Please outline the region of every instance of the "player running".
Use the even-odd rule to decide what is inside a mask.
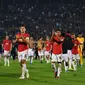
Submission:
[[[10,65],[10,61],[9,61],[12,48],[12,43],[10,39],[9,41],[9,37],[10,36],[6,35],[4,41],[3,39],[3,43],[2,47],[3,45],[4,55],[4,66],[8,65],[9,67]]]
[[[19,32],[16,36],[16,39],[18,43],[18,57],[22,70],[21,71],[22,73],[20,78],[18,79],[25,79],[25,75],[26,73],[26,78],[29,78],[29,74],[28,70],[26,66],[26,60],[28,47],[29,39],[29,35],[30,34],[26,33],[26,29],[25,26],[21,26],[20,29],[20,34]]]

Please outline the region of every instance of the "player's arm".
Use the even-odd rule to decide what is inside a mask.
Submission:
[[[16,42],[19,40],[19,35],[17,33],[16,37],[17,38],[13,41]]]
[[[50,52],[52,49],[52,44],[51,42],[51,47]]]
[[[44,51],[46,48],[46,42],[44,40]]]
[[[20,39],[20,42],[24,42],[28,44],[29,44],[29,37],[24,38],[23,36],[21,41]]]
[[[33,39],[33,48],[35,48],[35,41]]]
[[[12,42],[10,45],[10,53],[12,50]]]
[[[54,41],[58,44],[59,44],[63,43],[64,39],[58,40],[57,41],[54,37],[53,40]]]
[[[16,37],[15,42],[23,42],[22,36],[21,38],[17,33]]]

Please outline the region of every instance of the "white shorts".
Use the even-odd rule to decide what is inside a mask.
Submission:
[[[34,56],[34,52],[33,49],[28,49],[28,54],[26,55],[30,56]]]
[[[72,51],[70,50],[67,51],[68,57],[70,59],[72,59]]]
[[[44,54],[44,51],[42,50],[40,51],[38,51],[38,55],[41,56],[45,55]]]
[[[22,60],[26,60],[27,58],[27,50],[20,52],[18,52],[18,59],[20,63],[21,61]]]
[[[62,60],[66,61],[67,63],[68,61],[68,54],[62,54]]]
[[[10,51],[8,51],[4,50],[4,56],[10,56]]]
[[[52,54],[52,58],[51,62],[62,62],[62,54],[55,55],[57,54]]]
[[[72,59],[75,60],[80,60],[80,58],[79,54],[74,55],[76,54],[72,54]]]
[[[50,54],[50,52],[49,51],[45,51],[45,56],[51,55]]]

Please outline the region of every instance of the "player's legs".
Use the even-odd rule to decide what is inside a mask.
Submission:
[[[79,65],[80,58],[79,54],[76,54],[76,61],[78,67]]]
[[[31,49],[31,63],[33,63],[34,53],[33,49]]]
[[[52,67],[54,70],[55,79],[57,76],[57,70],[56,65],[57,59],[55,54],[52,54],[52,58],[51,63]]]
[[[41,51],[38,51],[39,60],[41,61]]]
[[[62,57],[64,61],[65,72],[68,72],[68,54],[63,54]]]
[[[47,63],[50,63],[50,55],[48,55],[47,58]]]
[[[29,49],[29,53],[30,63],[31,65],[33,63],[33,59],[34,53],[32,49]]]
[[[10,60],[9,56],[6,56],[5,54],[4,59],[4,66],[7,66],[5,65],[10,66]]]
[[[83,63],[83,57],[82,52],[79,51],[80,60],[80,64],[82,67]]]
[[[43,51],[41,50],[42,51],[38,51],[39,59],[40,57],[40,62],[43,63]]]
[[[45,60],[47,63],[47,51],[45,51]]]
[[[30,56],[30,64],[34,63],[33,62],[33,56]]]
[[[65,63],[65,72],[68,72],[68,62],[64,61]]]
[[[8,52],[7,61],[9,67],[10,65],[10,52]]]
[[[24,66],[26,62],[25,60],[21,60],[20,65],[21,63],[21,77],[18,79],[24,79],[25,77],[25,70]]]
[[[27,70],[26,65],[26,60],[22,59],[20,63],[21,63],[21,70],[22,68],[21,72],[22,72],[20,79],[24,79],[25,77],[25,73],[26,75],[26,77],[29,78],[28,68]]]
[[[24,51],[22,52],[20,52],[19,55],[19,59],[21,67],[21,74],[22,72],[20,79],[24,79],[25,77],[25,73],[26,75],[26,77],[29,78],[29,75],[28,70],[26,66],[26,53],[28,52]]]
[[[10,65],[10,60],[9,62],[10,56],[10,55],[9,51],[4,51],[4,65],[5,67],[7,63],[9,67]]]
[[[4,66],[6,66],[7,59],[5,55],[4,56]]]
[[[27,54],[26,61],[30,60],[29,59],[30,53],[30,49],[27,50]]]
[[[9,67],[10,65],[10,56],[7,56],[7,61]]]
[[[45,58],[47,59],[45,59],[47,63],[50,63],[50,55],[49,51],[45,51]]]
[[[58,55],[57,55],[58,67],[57,78],[60,78],[61,71],[61,67],[62,63],[61,65],[62,61],[62,55],[60,54]]]
[[[67,54],[68,52],[69,62],[69,70],[72,70],[72,54],[71,50],[68,50]]]
[[[41,54],[41,60],[43,63],[44,55],[44,51],[42,49]]]
[[[77,69],[76,57],[77,56],[73,54],[72,57],[72,63],[74,71],[78,70]]]
[[[4,66],[6,66],[7,58],[6,59],[6,54],[7,54],[5,50],[4,51]]]
[[[43,63],[43,56],[41,54],[40,58],[40,62]]]

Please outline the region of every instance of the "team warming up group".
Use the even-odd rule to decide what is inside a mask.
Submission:
[[[81,33],[80,32],[77,38],[73,32],[72,34],[68,32],[62,33],[60,29],[56,29],[58,30],[55,30],[55,32],[53,32],[50,38],[47,35],[45,40],[44,41],[42,37],[38,39],[37,44],[37,52],[39,57],[37,58],[39,59],[41,63],[43,63],[43,59],[45,59],[46,63],[51,63],[51,65],[53,69],[55,74],[54,73],[55,78],[60,78],[60,76],[62,69],[62,63],[65,63],[63,64],[65,68],[65,72],[68,72],[70,70],[77,71],[77,66],[79,65],[83,66],[83,54],[84,42],[84,38],[83,38]],[[22,73],[20,78],[18,79],[24,79],[26,78],[24,77],[29,78],[29,72],[27,68],[26,63],[28,60],[29,59],[31,64],[32,62],[33,64],[33,59],[36,53],[35,52],[35,43],[33,37],[30,36],[26,31],[26,30],[25,26],[21,26],[20,29],[20,33],[16,34],[16,38],[13,42],[16,43],[17,43],[17,49],[18,59],[20,63],[21,67],[21,69]],[[12,49],[12,41],[10,40],[8,35],[6,35],[5,39],[3,41],[2,46],[4,50],[4,66],[8,65],[9,67],[10,65],[10,60],[9,62],[10,54]],[[56,63],[58,64],[56,67]]]

